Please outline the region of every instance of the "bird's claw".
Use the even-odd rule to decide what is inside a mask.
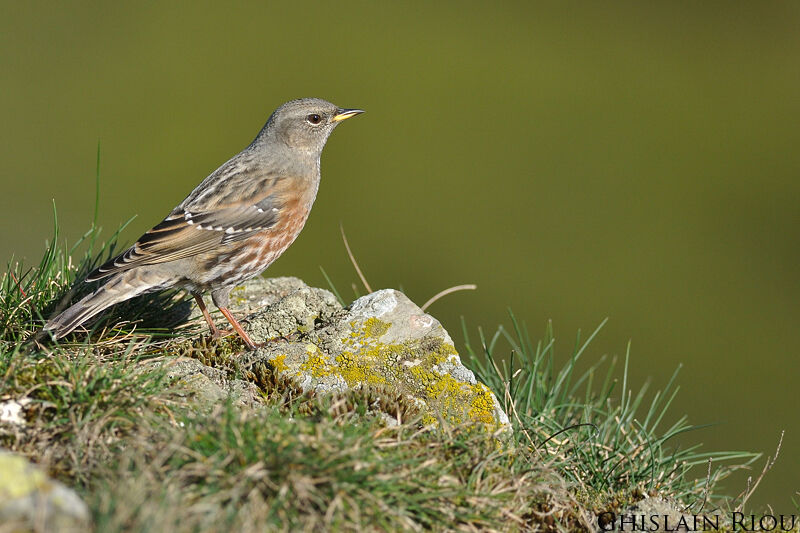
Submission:
[[[212,339],[216,340],[236,334],[235,330],[231,329],[222,330],[216,329],[218,330],[213,331],[211,335]]]

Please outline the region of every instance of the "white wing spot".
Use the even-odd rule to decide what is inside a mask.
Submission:
[[[273,207],[272,210],[272,211],[276,213],[280,210],[277,208]]]

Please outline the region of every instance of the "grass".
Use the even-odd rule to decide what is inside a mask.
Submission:
[[[552,324],[548,324],[544,337],[534,345],[525,326],[510,312],[513,334],[501,326],[490,338],[479,331],[481,350],[474,349],[464,328],[468,366],[476,372],[477,377],[496,392],[511,418],[519,445],[527,445],[585,495],[600,493],[633,494],[667,494],[682,502],[721,505],[729,498],[714,491],[719,482],[737,469],[750,465],[759,456],[745,451],[702,452],[698,444],[682,450],[670,442],[674,437],[704,427],[689,424],[686,415],[666,426],[664,422],[670,406],[678,391],[676,370],[664,387],[649,398],[647,383],[634,393],[627,383],[630,348],[625,352],[621,385],[617,377],[618,360],[602,357],[580,374],[575,373],[577,364],[605,323],[601,323],[584,341],[578,333],[572,354],[562,367],[557,368]],[[698,478],[694,474],[707,468],[708,475]],[[503,350],[511,355],[507,358],[497,354]],[[693,508],[694,513],[708,509]]]
[[[387,429],[376,422],[360,423],[321,412],[316,416],[301,416],[272,407],[260,412],[241,412],[224,405],[209,416],[192,415],[182,420],[184,427],[180,433],[170,430],[156,432],[161,439],[170,434],[171,440],[140,439],[141,446],[128,454],[116,471],[109,472],[103,498],[95,503],[101,531],[121,531],[133,525],[134,530],[182,530],[250,530],[279,529],[326,530],[378,529],[439,529],[445,524],[497,528],[510,519],[524,524],[525,516],[514,516],[514,509],[525,509],[544,477],[509,476],[519,459],[508,451],[498,451],[486,436],[454,431],[448,434],[423,434],[409,424]],[[153,488],[157,486],[167,508],[152,506]],[[126,481],[122,486],[115,485],[120,478]],[[129,495],[123,502],[118,495]]]
[[[404,422],[393,428],[364,414],[372,401],[397,402],[379,390],[361,390],[325,399],[304,393],[267,369],[240,368],[231,342],[200,339],[195,322],[158,331],[141,326],[154,323],[151,310],[169,308],[179,320],[186,308],[183,300],[170,293],[137,299],[107,314],[88,337],[77,336],[39,351],[25,342],[64,298],[79,297],[74,283],[115,250],[119,232],[100,245],[94,224],[75,247],[59,246],[57,228],[40,264],[28,269],[12,263],[0,280],[0,400],[30,398],[25,426],[0,425],[0,445],[30,457],[80,493],[91,508],[97,531],[418,530],[588,530],[599,512],[617,510],[646,495],[665,495],[691,507],[692,512],[733,503],[717,489],[719,482],[734,469],[749,466],[758,456],[744,452],[701,452],[697,446],[681,449],[671,443],[674,437],[695,429],[683,416],[668,425],[669,409],[677,391],[677,373],[652,396],[646,386],[634,391],[626,377],[631,354],[626,353],[623,364],[601,357],[582,372],[578,361],[591,357],[591,343],[602,325],[584,340],[579,336],[568,358],[558,357],[551,325],[535,344],[524,326],[511,314],[511,330],[501,327],[490,336],[478,330],[479,348],[473,345],[465,325],[465,362],[498,396],[513,422],[513,438],[506,440],[466,427],[451,427],[443,422],[438,430],[424,429],[409,410]],[[255,384],[260,392],[258,406],[245,408],[228,403],[201,410],[155,361],[169,361],[178,355],[195,358]],[[140,325],[136,335],[118,321],[120,316]],[[70,258],[84,247],[76,262]]]

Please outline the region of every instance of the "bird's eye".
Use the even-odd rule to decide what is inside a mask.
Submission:
[[[321,116],[318,114],[309,114],[306,118],[306,119],[310,124],[315,125],[319,124],[321,121]]]

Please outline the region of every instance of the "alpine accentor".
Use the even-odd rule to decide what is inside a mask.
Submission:
[[[251,350],[255,345],[228,309],[229,293],[234,286],[261,273],[286,250],[302,230],[317,194],[320,178],[320,156],[329,135],[341,121],[363,112],[357,109],[343,109],[321,99],[306,98],[288,102],[276,110],[251,144],[211,174],[160,223],[146,233],[128,250],[89,274],[86,281],[107,280],[98,289],[48,321],[45,327],[55,338],[63,337],[84,322],[110,306],[142,294],[170,288],[183,288],[193,294],[214,336],[219,333],[200,295],[210,290],[213,301]]]

